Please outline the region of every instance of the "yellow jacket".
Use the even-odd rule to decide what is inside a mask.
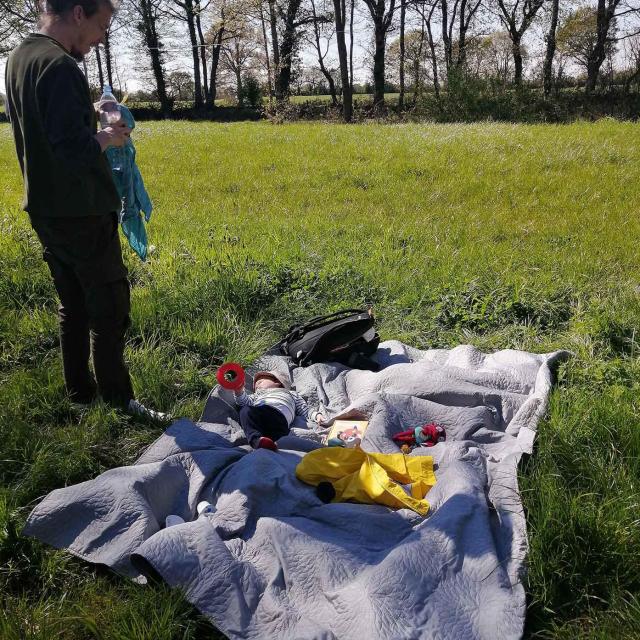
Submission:
[[[359,448],[326,447],[309,452],[296,467],[296,476],[302,481],[315,486],[322,482],[331,482],[336,492],[334,501],[338,502],[351,500],[362,503],[379,503],[394,508],[409,508],[425,516],[430,508],[425,496],[436,482],[432,456],[406,456],[401,453],[387,454],[366,452]]]

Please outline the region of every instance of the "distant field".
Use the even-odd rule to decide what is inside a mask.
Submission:
[[[290,97],[290,101],[295,104],[318,101],[321,102],[331,102],[331,95],[322,95],[300,96],[295,95]],[[159,108],[159,103],[155,102],[132,102],[128,105],[140,108]],[[215,100],[216,106],[235,106],[236,102],[231,98],[224,98]],[[369,102],[373,99],[373,94],[354,94],[354,101],[365,102]],[[399,93],[387,93],[384,98],[392,104],[397,102]],[[179,108],[189,108],[193,106],[193,102],[183,101],[181,102],[176,102],[175,106]],[[266,95],[262,100],[266,105],[269,101]],[[411,94],[406,94],[408,99]]]
[[[640,343],[640,128],[611,121],[566,126],[464,125],[197,124],[171,121],[139,124],[135,132],[139,163],[156,208],[148,232],[156,251],[144,265],[125,247],[131,280],[133,315],[127,354],[139,399],[163,410],[197,419],[217,365],[227,358],[250,362],[280,337],[293,321],[347,306],[374,304],[383,338],[397,338],[423,348],[472,343],[485,350],[511,347],[543,352],[565,347],[576,354],[563,368],[533,456],[522,463],[520,479],[530,536],[526,638],[580,639],[640,638]],[[8,126],[0,125],[0,208],[0,639],[192,639],[217,637],[214,630],[176,593],[164,588],[140,587],[18,535],[30,509],[49,490],[91,478],[107,469],[132,462],[161,431],[99,405],[78,420],[63,392],[53,290],[38,244],[19,206],[22,188]]]
[[[322,95],[300,96],[293,95],[290,99],[293,103],[303,103],[312,101],[331,102],[331,95]],[[354,101],[369,102],[373,100],[373,94],[354,94],[353,97]],[[385,100],[391,103],[397,103],[399,95],[398,93],[385,93]],[[408,98],[411,94],[405,94]]]

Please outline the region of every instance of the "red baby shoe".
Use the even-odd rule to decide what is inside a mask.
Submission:
[[[276,451],[278,450],[277,444],[270,438],[265,436],[260,437],[256,448],[261,448]]]

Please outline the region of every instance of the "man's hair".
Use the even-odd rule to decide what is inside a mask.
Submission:
[[[116,4],[114,0],[42,0],[40,4],[41,13],[54,16],[66,16],[76,6],[82,6],[86,17],[91,17],[96,14],[102,5],[108,6],[112,11],[116,11]]]

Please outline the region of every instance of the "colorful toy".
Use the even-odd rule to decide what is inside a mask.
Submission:
[[[392,436],[392,439],[401,446],[403,453],[405,452],[405,446],[411,449],[417,446],[431,447],[438,443],[446,440],[446,433],[444,428],[434,423],[430,423],[425,425],[404,431]]]
[[[216,374],[216,378],[219,384],[225,389],[233,391],[241,389],[245,383],[245,373],[243,368],[237,363],[229,362],[223,364],[218,370]]]

